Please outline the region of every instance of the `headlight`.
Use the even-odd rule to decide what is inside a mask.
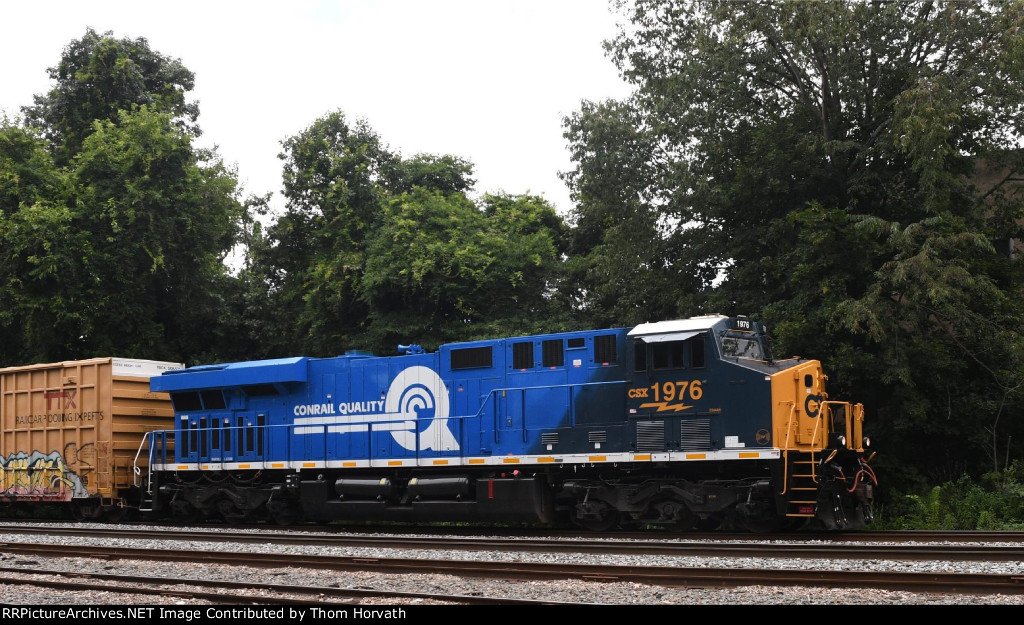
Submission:
[[[846,440],[845,435],[837,434],[834,439],[838,447],[846,447]]]
[[[871,446],[871,442],[870,437],[864,436],[862,444],[863,448],[868,448]]]

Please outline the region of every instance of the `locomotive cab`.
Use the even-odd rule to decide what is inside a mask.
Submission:
[[[773,358],[764,325],[743,317],[704,316],[681,320],[643,324],[629,331],[633,352],[634,374],[628,391],[630,416],[636,419],[636,449],[651,451],[654,459],[668,459],[675,481],[664,488],[673,492],[674,504],[690,511],[662,521],[689,523],[690,518],[760,531],[796,527],[813,518],[831,530],[858,527],[870,521],[874,476],[864,458],[866,438],[862,436],[863,405],[830,400],[825,390],[826,378],[818,361],[796,358],[778,361]],[[649,520],[652,515],[646,512],[632,516]]]

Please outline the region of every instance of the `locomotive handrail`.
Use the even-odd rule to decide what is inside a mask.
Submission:
[[[173,432],[173,430],[154,430],[144,434],[140,442],[139,447],[133,460],[133,486],[140,487],[142,470],[139,465],[139,459],[142,455],[143,448],[147,449],[147,468],[153,467],[158,448],[166,455],[166,436],[168,432]],[[146,472],[146,488],[145,492],[151,493],[152,480],[152,469]]]
[[[826,400],[820,403],[823,406],[839,405],[844,407],[844,432],[846,439],[846,445],[847,449],[856,449],[858,444],[854,436],[854,429],[852,421],[856,416],[856,409],[848,402],[833,400]]]
[[[144,434],[140,442],[139,447],[133,460],[133,486],[141,487],[141,469],[139,465],[139,459],[142,455],[143,448],[147,449],[147,466],[152,467],[155,463],[155,456],[157,452],[158,442],[158,437],[163,440],[159,446],[166,451],[166,433],[174,430],[154,430]],[[145,492],[151,493],[152,480],[152,471],[148,470],[146,476],[146,488]]]
[[[848,402],[832,400],[821,401],[822,415],[827,410],[831,416],[831,405],[844,406],[844,422],[846,438],[846,448],[855,450],[856,446],[851,436],[854,428],[852,420],[859,417],[863,419],[863,412],[862,407],[859,411]],[[790,416],[787,425],[787,436],[783,453],[784,459],[783,474],[787,478],[783,480],[783,487],[779,494],[786,494],[788,490],[789,464],[790,439],[795,411],[795,404],[791,404]],[[812,441],[818,442],[818,432],[824,422],[826,437],[832,429],[830,423],[826,423],[824,417],[815,419],[815,427],[812,433]],[[818,482],[816,463],[814,461],[815,449],[812,445],[810,453],[811,458],[810,469],[810,475],[814,483]],[[821,446],[827,446],[827,439]]]
[[[474,414],[460,415],[449,415],[447,419],[455,420],[478,419],[482,417],[493,397],[496,409],[497,405],[497,392],[524,392],[528,390],[550,390],[562,388],[571,389],[600,386],[623,385],[629,383],[624,380],[605,381],[574,383],[511,387],[502,387],[490,389]],[[220,427],[208,426],[203,428],[195,428],[191,430],[196,432],[231,431],[245,429],[239,426],[232,426]],[[178,430],[170,429],[154,430],[146,435],[154,435],[154,442],[159,435],[166,445],[167,437],[176,435]],[[254,426],[255,429],[290,428],[299,427],[294,424],[267,424],[260,426]],[[138,461],[146,439],[144,438],[135,459],[135,475],[141,475],[141,471],[138,467]],[[292,451],[290,446],[285,450],[286,456],[285,461],[292,461]],[[202,461],[206,463],[225,462],[223,456],[216,460],[212,458]],[[265,457],[269,451],[265,448],[257,451],[261,457]],[[323,457],[327,458],[326,439],[324,443]],[[494,419],[497,426],[498,413],[495,409]],[[269,444],[269,436],[264,441],[264,448]],[[150,457],[153,453],[155,443],[150,448]],[[495,434],[498,435],[498,427],[495,428]],[[366,420],[368,424],[373,422]],[[150,462],[154,461],[151,456]]]
[[[474,415],[468,415],[465,417],[452,417],[455,418],[481,418],[486,407],[491,398],[496,396],[497,391],[508,392],[513,391],[524,392],[527,390],[536,390],[540,389],[547,390],[562,388],[574,389],[580,387],[622,384],[623,385],[629,382],[625,380],[614,380],[610,381],[605,381],[561,384],[515,387],[506,387],[491,389],[481,403],[480,407]],[[495,442],[498,442],[498,438],[500,430],[498,420],[497,401],[495,398],[494,425],[494,430]],[[570,414],[575,425],[575,410],[571,409]],[[570,396],[571,403],[574,396]]]
[[[141,482],[139,478],[141,471],[138,464],[139,458],[142,454],[142,450],[147,441],[147,437],[153,432],[147,432],[142,438],[133,462],[133,486],[141,486]],[[152,448],[150,445],[150,452]]]
[[[821,441],[818,433],[821,429],[821,423],[825,420],[823,414],[825,410],[820,410],[816,418],[815,416],[815,426],[812,432],[811,439],[811,444],[810,444],[812,456],[813,457],[814,450],[816,445],[823,447],[825,447],[827,443],[827,438],[825,441]],[[828,402],[826,401],[820,403],[824,406]],[[824,433],[827,435],[827,431]]]
[[[784,495],[788,492],[789,464],[790,439],[792,435],[794,419],[796,408],[795,402],[784,402],[790,404],[790,411],[786,426],[786,436],[785,445],[783,448],[783,480],[782,489],[780,493]]]
[[[492,389],[488,393],[488,398],[499,391],[520,391],[544,389],[547,390],[561,388],[571,388],[591,386],[622,384],[628,384],[627,380],[614,380],[612,381],[588,382],[563,384],[530,386],[516,387],[505,387]],[[469,415],[461,418],[474,417],[480,417],[487,402],[486,398],[475,415]]]

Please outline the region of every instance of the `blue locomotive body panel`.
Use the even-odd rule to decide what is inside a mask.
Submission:
[[[574,430],[597,425],[625,428],[625,368],[619,360],[594,361],[593,338],[598,334],[620,357],[624,350],[626,330],[607,330],[444,345],[436,353],[378,357],[352,354],[333,358],[293,358],[191,367],[151,381],[151,390],[171,393],[177,413],[176,461],[182,463],[252,462],[322,462],[415,460],[427,463],[435,459],[538,454],[548,450],[542,438],[558,433],[562,451],[573,452]]]
[[[862,406],[828,400],[820,362],[802,359],[776,360],[768,353],[764,327],[744,318],[710,316],[616,328],[445,344],[430,354],[412,345],[404,355],[386,356],[353,353],[331,358],[301,357],[189,367],[150,378],[151,390],[170,394],[175,410],[175,430],[148,434],[151,472],[147,486],[154,512],[236,519],[292,519],[568,521],[593,530],[625,523],[688,527],[713,520],[755,527],[782,527],[792,519],[818,518],[831,527],[863,525],[870,517],[871,487],[861,437]]]
[[[381,357],[358,354],[327,358],[291,358],[191,367],[153,378],[151,389],[171,393],[177,412],[177,462],[186,463],[274,462],[297,468],[315,463],[344,466],[373,466],[393,462],[429,465],[440,458],[463,463],[467,458],[522,457],[526,463],[553,454],[570,462],[589,460],[588,454],[668,453],[675,451],[705,451],[772,446],[770,383],[765,371],[720,358],[707,328],[665,341],[649,337],[645,348],[654,352],[649,363],[623,329],[574,332],[443,345],[437,352]],[[660,354],[663,345],[678,352]]]

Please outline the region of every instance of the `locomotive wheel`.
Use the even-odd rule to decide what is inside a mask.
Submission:
[[[171,502],[171,508],[173,517],[177,522],[192,523],[197,521],[200,515],[198,510],[191,504],[183,499],[174,498]]]
[[[619,512],[604,502],[598,501],[584,504],[578,504],[576,510],[573,515],[573,523],[579,527],[590,531],[599,532],[609,531],[617,527],[619,523]],[[581,507],[585,507],[586,514],[582,516],[579,513]]]
[[[268,501],[266,505],[270,518],[278,525],[283,526],[292,525],[299,521],[301,517],[301,512],[296,505],[286,501]]]
[[[244,518],[244,514],[235,504],[231,499],[225,497],[217,501],[217,510],[222,519],[227,522],[238,522]]]
[[[649,508],[649,519],[652,524],[664,526],[674,531],[690,531],[698,521],[698,515],[690,509],[685,502],[671,498],[664,498],[652,502]]]

